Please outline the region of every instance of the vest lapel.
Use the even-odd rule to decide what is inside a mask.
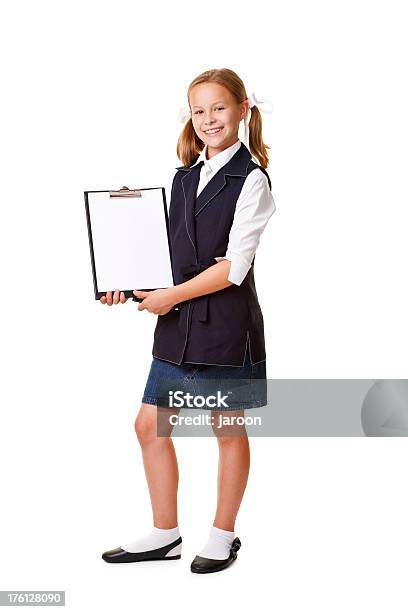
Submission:
[[[194,205],[199,181],[201,168],[203,162],[202,162],[191,168],[177,168],[185,173],[181,180],[182,190],[183,190],[185,214],[185,221],[187,234],[193,250],[196,261],[197,261],[196,236],[195,230]]]
[[[223,166],[222,166],[200,193],[196,200],[195,211],[195,217],[197,217],[216,196],[224,189],[227,184],[226,176],[235,176],[246,177],[247,175],[248,167],[251,160],[251,154],[245,145],[242,142],[240,147],[230,160]]]
[[[211,200],[223,190],[227,183],[226,177],[222,167],[216,174],[215,174],[204,188],[196,199],[195,206],[195,216],[197,217],[204,208],[208,205]]]

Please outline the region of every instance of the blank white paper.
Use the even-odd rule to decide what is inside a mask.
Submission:
[[[98,292],[113,291],[117,288],[122,290],[166,288],[173,285],[171,265],[163,202],[162,189],[141,190],[141,197],[110,197],[108,192],[88,193],[88,199],[97,283]]]

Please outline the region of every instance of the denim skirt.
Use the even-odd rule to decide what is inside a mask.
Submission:
[[[153,357],[142,399],[143,403],[155,405],[163,408],[182,409],[196,409],[221,411],[234,410],[243,410],[267,405],[266,360],[252,364],[249,351],[247,350],[243,366],[228,366],[195,364],[183,363],[179,365]]]

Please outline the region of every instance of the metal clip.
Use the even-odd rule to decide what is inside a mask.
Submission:
[[[120,189],[115,191],[109,191],[110,198],[111,197],[141,197],[142,195],[140,190],[132,190],[127,187],[128,186],[124,186]]]

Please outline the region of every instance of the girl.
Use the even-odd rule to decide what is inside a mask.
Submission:
[[[275,210],[268,173],[268,147],[263,143],[261,115],[253,95],[248,99],[243,82],[236,73],[228,69],[214,69],[201,73],[188,87],[189,118],[178,140],[177,153],[183,164],[173,176],[169,214],[169,229],[174,287],[146,292],[135,290],[134,295],[142,300],[137,308],[158,315],[154,336],[153,358],[135,428],[142,452],[153,512],[153,530],[144,537],[104,553],[102,559],[117,563],[138,561],[180,559],[181,543],[177,513],[178,466],[172,438],[157,435],[158,417],[162,412],[170,413],[168,389],[162,381],[171,381],[184,390],[193,383],[195,391],[211,379],[225,385],[229,380],[248,379],[265,383],[261,390],[251,384],[251,396],[213,410],[212,415],[221,415],[225,409],[236,415],[242,415],[242,410],[266,405],[266,362],[263,320],[254,282],[254,255],[267,222]],[[218,493],[216,514],[206,544],[192,562],[191,571],[205,573],[223,570],[235,560],[242,542],[235,535],[235,522],[248,478],[250,458],[248,438],[244,427],[217,426],[216,432],[219,450]],[[240,121],[246,118],[251,111],[249,126],[249,149],[238,137]],[[118,290],[101,298],[101,303],[110,305],[127,302],[124,293]]]

